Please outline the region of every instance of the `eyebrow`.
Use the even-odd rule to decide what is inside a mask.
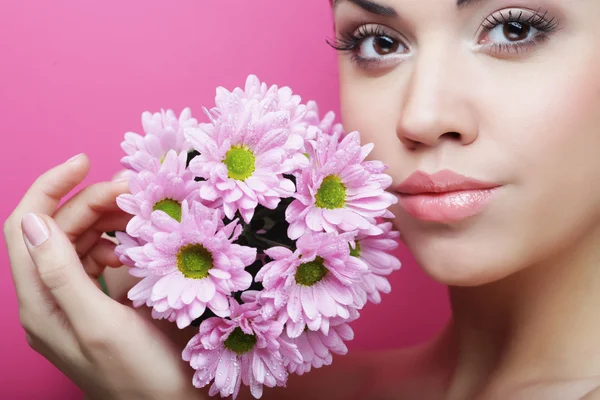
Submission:
[[[457,7],[460,9],[462,9],[473,5],[482,1],[483,0],[457,0]]]
[[[369,0],[333,0],[333,7],[344,1],[348,1],[362,8],[367,11],[378,15],[387,16],[398,16],[398,14],[393,8],[379,4]],[[460,9],[466,8],[482,1],[483,0],[457,0],[457,7]]]
[[[396,10],[390,7],[379,4],[369,0],[333,0],[333,6],[336,6],[344,1],[348,1],[358,6],[368,12],[379,15],[389,17],[395,17],[399,15]],[[460,1],[466,1],[464,0],[457,0]]]

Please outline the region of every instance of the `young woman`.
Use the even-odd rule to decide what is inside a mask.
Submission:
[[[380,354],[351,355],[302,377],[292,377],[287,389],[265,390],[266,399],[544,399],[598,399],[600,383],[600,272],[600,140],[600,1],[584,0],[338,0],[333,3],[337,38],[331,44],[340,51],[339,64],[343,123],[348,130],[359,130],[365,141],[376,143],[374,157],[387,162],[399,200],[395,222],[404,240],[429,276],[448,285],[453,311],[453,321],[435,340],[418,348]],[[118,266],[109,243],[97,241],[100,232],[121,227],[125,218],[118,213],[113,199],[128,186],[123,182],[100,183],[87,188],[56,210],[57,202],[87,175],[88,160],[82,155],[41,175],[4,226],[23,322],[31,345],[63,371],[93,399],[194,399],[203,396],[190,385],[191,370],[180,360],[180,348],[156,322],[104,296],[93,283],[105,265]],[[122,294],[127,288],[113,288],[113,293]],[[182,342],[190,336],[182,330]]]

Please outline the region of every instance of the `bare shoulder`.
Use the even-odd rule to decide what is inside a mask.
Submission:
[[[600,400],[600,377],[582,379],[537,382],[523,385],[509,393],[501,393],[499,398],[510,398],[516,400]]]
[[[442,398],[443,390],[443,385],[435,376],[431,375],[431,369],[422,363],[422,350],[418,348],[374,352],[351,352],[347,355],[334,358],[332,365],[313,370],[304,376],[291,375],[286,388],[265,389],[263,398],[267,400],[276,399],[297,400],[309,398],[315,400],[416,400]]]
[[[594,389],[593,389],[580,399],[583,400],[600,400],[600,382],[597,382],[597,383]]]

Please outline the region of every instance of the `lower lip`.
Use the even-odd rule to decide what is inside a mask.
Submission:
[[[401,205],[407,213],[417,219],[429,222],[448,223],[460,221],[476,215],[482,211],[485,206],[497,191],[497,187],[493,189],[457,191],[453,192],[406,195],[402,194],[399,196]]]

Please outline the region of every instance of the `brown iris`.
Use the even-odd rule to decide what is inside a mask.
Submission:
[[[387,55],[392,54],[398,51],[400,44],[401,43],[389,37],[385,36],[379,36],[374,38],[373,46],[375,50],[378,54],[383,56]]]
[[[504,24],[503,31],[506,38],[511,41],[521,41],[526,40],[531,30],[531,26],[517,22],[509,22]]]

